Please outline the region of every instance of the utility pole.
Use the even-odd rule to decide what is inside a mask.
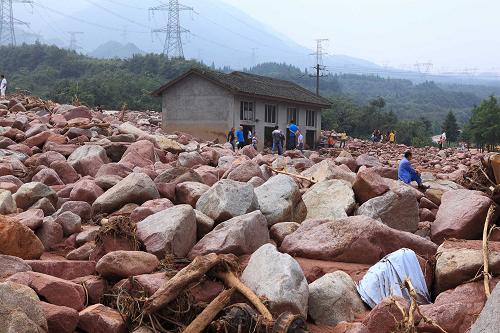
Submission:
[[[84,33],[85,32],[77,31],[68,31],[68,32],[70,35],[70,40],[69,49],[72,50],[76,51],[77,49],[81,49],[81,46],[78,45],[77,35],[83,35]]]
[[[168,17],[167,26],[162,28],[152,30],[153,33],[164,33],[166,34],[163,52],[168,58],[180,58],[184,59],[183,45],[182,40],[182,34],[190,31],[181,26],[180,21],[180,11],[193,11],[193,8],[182,4],[177,0],[169,0],[167,4],[165,3],[158,6],[149,8],[150,12],[154,13],[156,11],[168,11]]]
[[[325,52],[323,47],[323,43],[328,41],[328,39],[317,39],[316,41],[317,45],[316,48],[316,52],[311,55],[316,55],[316,66],[312,67],[316,70],[316,95],[320,95],[319,91],[320,85],[320,77],[326,76],[320,73],[327,68],[323,64],[323,56],[327,54],[327,52]]]
[[[29,26],[29,24],[25,22],[19,20],[14,17],[13,3],[33,4],[33,0],[0,0],[0,45],[16,46],[16,40],[14,26],[19,25]]]

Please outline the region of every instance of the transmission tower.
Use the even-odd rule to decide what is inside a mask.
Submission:
[[[316,66],[312,67],[316,70],[316,93],[319,97],[320,79],[320,77],[326,76],[320,73],[327,68],[323,64],[323,56],[327,54],[324,49],[323,44],[325,42],[330,41],[327,39],[317,39],[316,42],[317,46],[316,47],[316,52],[311,55],[316,55]]]
[[[85,32],[77,31],[68,31],[68,32],[70,35],[70,40],[69,49],[71,50],[75,50],[83,48],[78,44],[77,36],[79,35],[83,35],[84,33]]]
[[[167,4],[162,4],[158,6],[149,8],[150,12],[153,13],[156,11],[168,11],[168,19],[167,26],[159,29],[152,30],[153,33],[164,33],[166,34],[163,52],[168,58],[184,58],[182,38],[182,33],[186,33],[190,31],[181,26],[180,21],[180,11],[191,11],[194,9],[182,4],[177,0],[169,0]]]
[[[16,40],[14,26],[17,25],[21,25],[28,26],[29,24],[25,22],[19,20],[14,17],[13,3],[18,3],[33,4],[33,0],[0,0],[0,45],[9,45],[11,46],[16,45]]]
[[[433,63],[429,61],[430,62],[420,63],[418,62],[414,64],[415,67],[419,73],[427,74],[430,72],[433,67]]]

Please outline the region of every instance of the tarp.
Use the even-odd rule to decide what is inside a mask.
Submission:
[[[372,308],[378,304],[385,298],[391,296],[399,296],[411,301],[410,295],[406,289],[401,289],[402,284],[406,278],[409,278],[417,293],[417,304],[430,304],[430,297],[422,270],[420,266],[415,252],[409,249],[403,248],[386,256],[369,269],[357,287],[358,292],[365,303],[366,303]]]

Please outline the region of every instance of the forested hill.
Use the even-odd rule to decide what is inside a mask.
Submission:
[[[0,71],[6,74],[9,80],[11,89],[28,90],[35,94],[61,102],[69,102],[76,95],[85,103],[91,105],[100,104],[108,108],[119,108],[124,102],[134,109],[160,109],[159,100],[150,96],[150,92],[162,84],[194,66],[206,66],[195,61],[169,60],[158,54],[137,55],[127,60],[113,59],[109,60],[95,59],[53,46],[36,44],[13,47],[0,47]],[[352,75],[329,75],[321,78],[321,93],[326,97],[348,101],[359,106],[367,105],[370,101],[378,97],[383,97],[385,105],[382,111],[392,111],[400,120],[424,117],[434,123],[441,123],[449,111],[453,111],[459,123],[465,123],[469,117],[471,109],[485,97],[492,94],[500,95],[500,87],[459,86],[443,86],[430,82],[415,84],[407,80],[382,78],[374,76]],[[315,80],[310,73],[285,64],[265,63],[248,70],[253,73],[270,76],[293,81],[311,90],[315,90]],[[229,67],[222,70],[230,71]]]

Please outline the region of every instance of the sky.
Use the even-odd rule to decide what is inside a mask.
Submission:
[[[381,65],[395,67],[410,66],[416,63],[433,63],[433,71],[460,71],[465,69],[492,70],[500,71],[500,1],[494,0],[222,0],[228,4],[234,6],[304,46],[314,47],[314,40],[320,38],[329,38],[327,49],[330,54],[343,54],[369,60]]]
[[[475,70],[500,72],[500,21],[497,17],[500,13],[500,1],[496,0],[220,0],[235,7],[279,33],[304,46],[311,48],[315,47],[315,39],[327,38],[326,50],[331,54],[340,54],[365,59],[384,66],[409,69],[416,63],[433,63],[432,72]],[[77,12],[89,6],[89,0],[34,0],[40,3],[67,13]],[[130,3],[130,0],[91,0],[102,4],[119,3]]]

